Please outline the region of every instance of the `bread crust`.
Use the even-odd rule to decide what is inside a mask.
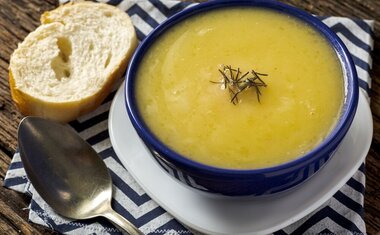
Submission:
[[[27,93],[22,90],[17,88],[15,78],[12,73],[12,66],[9,67],[9,80],[11,95],[15,104],[23,115],[38,116],[62,122],[68,122],[96,109],[103,101],[107,97],[116,81],[124,74],[130,58],[138,44],[134,28],[133,30],[130,45],[130,47],[123,59],[119,63],[110,73],[102,87],[95,93],[77,100],[53,102]],[[54,12],[64,10],[66,7],[76,5],[86,5],[101,4],[103,3],[82,2],[77,3],[69,3],[59,7],[51,11],[43,13],[41,16],[41,21],[42,25],[54,22],[49,17]],[[115,7],[103,4],[110,8],[110,9]]]

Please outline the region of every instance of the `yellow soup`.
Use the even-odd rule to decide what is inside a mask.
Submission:
[[[154,43],[145,56],[138,70],[136,86],[136,94],[138,107],[144,120],[155,135],[164,143],[182,155],[199,162],[209,165],[226,168],[249,169],[267,167],[283,163],[301,156],[315,147],[327,136],[337,122],[343,101],[344,93],[342,68],[335,52],[324,38],[312,28],[296,19],[280,13],[264,9],[231,8],[216,10],[189,18],[169,30]],[[231,102],[232,95],[223,83],[223,77],[219,70],[224,65],[230,65],[244,73],[253,70],[265,74],[260,76],[267,86],[258,87],[261,94],[259,103],[255,86],[238,93],[238,100],[235,104]]]

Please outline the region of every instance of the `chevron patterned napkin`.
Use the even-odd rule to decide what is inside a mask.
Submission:
[[[115,93],[114,91],[97,110],[75,121],[69,123],[81,136],[91,144],[104,160],[110,171],[114,185],[114,199],[112,203],[113,208],[138,227],[146,234],[193,234],[197,233],[184,226],[158,205],[142,190],[118,159],[111,145],[108,133],[108,117],[110,105]],[[274,233],[279,235],[286,234],[365,234],[364,209],[365,172],[363,163],[356,173],[336,194],[319,208],[307,216],[291,225]],[[15,153],[4,182],[4,186],[20,192],[29,194],[32,198],[29,208],[29,220],[34,223],[41,224],[61,233],[68,234],[120,234],[120,232],[107,221],[99,218],[82,221],[69,220],[58,215],[42,200],[27,179],[19,154]],[[337,33],[347,46],[353,57],[360,80],[360,86],[369,99],[369,95],[371,83],[369,72],[372,63],[370,53],[373,48],[372,34],[373,30],[373,21],[335,17],[321,17],[324,23]],[[183,2],[163,0],[111,0],[105,2],[115,5],[130,15],[135,26],[139,40],[143,39],[149,32],[168,17],[192,4]]]

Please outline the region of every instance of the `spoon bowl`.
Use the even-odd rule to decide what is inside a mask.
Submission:
[[[18,130],[18,137],[20,154],[27,176],[36,190],[45,201],[60,215],[73,219],[87,219],[99,216],[103,216],[111,221],[119,228],[132,235],[137,234],[142,234],[136,227],[120,215],[115,212],[111,207],[112,191],[112,182],[111,177],[105,164],[92,147],[85,141],[73,130],[69,127],[52,121],[37,117],[26,117],[20,123]]]

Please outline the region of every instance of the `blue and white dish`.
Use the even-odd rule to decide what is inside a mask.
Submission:
[[[339,190],[343,187],[348,180],[353,176],[365,159],[371,144],[373,128],[371,112],[365,96],[361,92],[357,114],[349,130],[337,151],[321,170],[307,181],[292,190],[265,197],[252,197],[248,198],[222,197],[215,195],[205,194],[186,186],[173,178],[156,162],[149,151],[136,133],[126,112],[124,100],[124,87],[121,87],[115,97],[110,110],[109,123],[110,140],[117,155],[123,165],[148,195],[163,208],[178,220],[188,227],[207,234],[220,235],[247,235],[270,234],[299,220],[319,208]]]
[[[250,0],[243,0],[239,1],[213,1],[199,4],[174,15],[154,29],[138,47],[131,61],[126,76],[125,91],[125,101],[129,117],[134,128],[161,167],[179,181],[191,188],[213,194],[219,194],[231,196],[258,196],[275,194],[292,188],[307,180],[323,167],[335,152],[348,130],[354,117],[358,103],[358,80],[354,64],[348,51],[337,35],[318,19],[307,13],[296,8],[274,1]],[[247,170],[225,169],[205,165],[191,160],[170,149],[151,132],[139,114],[136,102],[134,88],[137,70],[142,59],[149,48],[157,39],[174,25],[191,16],[215,9],[220,8],[237,7],[235,6],[268,8],[297,18],[314,28],[323,35],[335,50],[341,63],[344,74],[345,97],[342,112],[337,124],[328,137],[313,150],[294,160],[280,165],[266,168]]]

